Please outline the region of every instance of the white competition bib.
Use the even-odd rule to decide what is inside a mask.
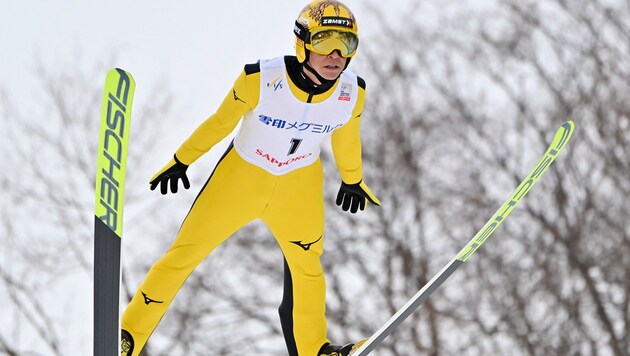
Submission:
[[[260,61],[260,97],[257,107],[245,115],[241,126],[234,139],[234,148],[245,160],[262,168],[275,175],[281,175],[313,163],[319,156],[323,142],[336,130],[349,121],[356,103],[358,92],[357,76],[349,70],[343,72],[332,95],[321,103],[306,103],[299,100],[293,95],[289,86],[283,56],[275,59]]]

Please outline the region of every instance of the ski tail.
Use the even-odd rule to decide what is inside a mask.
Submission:
[[[121,354],[117,351],[118,345],[119,320],[120,266],[120,259],[121,239],[99,218],[95,216],[95,237],[94,246],[95,250],[94,281],[94,356],[117,355]]]
[[[119,317],[119,295],[121,275],[120,265],[124,192],[128,144],[130,128],[131,112],[135,83],[131,74],[121,69],[116,68],[108,72],[105,83],[101,115],[97,162],[95,196],[94,262],[94,356],[119,355],[120,334]]]
[[[474,236],[462,250],[437,274],[402,307],[374,334],[350,354],[353,356],[366,356],[375,348],[389,335],[410,315],[464,263],[491,235],[505,220],[512,211],[531,189],[552,164],[568,143],[575,129],[573,121],[569,120],[561,125],[555,134],[552,142],[545,153],[525,179],[521,182],[509,198],[492,217]]]

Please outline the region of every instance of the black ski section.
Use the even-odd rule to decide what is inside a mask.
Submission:
[[[94,356],[118,356],[119,334],[119,291],[120,271],[121,239],[101,220],[95,216],[94,265]]]

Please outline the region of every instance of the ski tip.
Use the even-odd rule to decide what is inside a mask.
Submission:
[[[572,135],[575,128],[575,124],[572,120],[568,120],[562,124],[560,128],[557,130],[554,138],[553,143],[549,148],[554,152],[554,155],[558,153],[565,147]]]
[[[115,72],[120,72],[118,73],[122,72],[130,74],[129,73],[129,72],[122,68],[118,67],[115,67],[108,71],[110,72],[114,71]]]
[[[131,73],[121,68],[117,67],[114,68],[108,71],[108,76],[113,75],[111,76],[116,76],[116,75],[123,80],[130,82],[135,86],[135,81]]]
[[[561,125],[566,129],[570,129],[571,133],[574,130],[575,126],[575,124],[573,120],[568,120]]]

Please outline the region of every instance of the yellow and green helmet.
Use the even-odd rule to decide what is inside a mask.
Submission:
[[[312,51],[319,54],[326,55],[336,50],[338,50],[342,57],[350,59],[355,55],[358,45],[358,26],[355,18],[353,14],[347,6],[340,2],[335,0],[315,0],[306,5],[300,13],[294,25],[296,56],[300,63],[304,62],[308,56],[308,51]]]

